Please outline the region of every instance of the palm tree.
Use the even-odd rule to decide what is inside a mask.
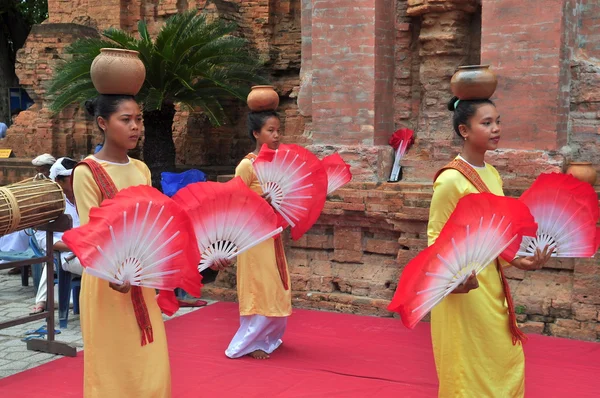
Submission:
[[[172,136],[172,126],[177,104],[193,109],[200,108],[207,116],[213,125],[218,126],[226,119],[222,103],[233,98],[245,100],[251,85],[266,82],[257,72],[260,65],[257,56],[253,56],[245,39],[230,35],[236,30],[236,25],[218,20],[210,22],[195,10],[175,15],[168,19],[154,41],[150,36],[145,21],[140,21],[138,25],[139,39],[121,30],[111,28],[102,33],[103,38],[87,38],[78,40],[65,50],[72,55],[72,59],[60,65],[49,85],[48,93],[53,97],[50,108],[55,113],[74,103],[80,103],[97,95],[90,77],[90,67],[94,59],[104,47],[120,48],[138,51],[146,69],[146,78],[137,98],[143,105],[145,136],[143,151],[144,159],[152,171],[154,187],[160,188],[160,171],[171,170],[175,167],[175,148]]]

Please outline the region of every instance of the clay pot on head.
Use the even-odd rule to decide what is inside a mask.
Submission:
[[[489,65],[472,65],[470,66],[462,66],[457,69],[451,80],[451,89],[454,95],[461,100],[468,100],[489,99],[494,93],[497,86],[497,79],[494,73],[489,69]]]
[[[261,85],[263,86],[253,86],[247,98],[247,103],[250,110],[255,112],[271,110],[276,110],[279,104],[279,96],[272,86]]]
[[[136,51],[120,49],[106,48],[102,48],[100,53],[94,60],[91,66],[90,72],[92,81],[96,89],[100,94],[127,95],[135,96],[139,91],[144,83],[146,72],[143,62],[139,58],[139,53]]]
[[[569,174],[581,181],[594,185],[596,181],[597,177],[597,171],[590,162],[571,162],[566,170],[566,174]]]

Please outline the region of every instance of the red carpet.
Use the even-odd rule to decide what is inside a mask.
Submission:
[[[397,319],[367,317],[314,311],[296,310],[289,322],[283,346],[273,354],[271,360],[260,361],[247,358],[229,361],[224,355],[224,350],[238,327],[237,304],[219,303],[166,322],[173,377],[173,397],[378,397],[436,397],[437,383],[430,344],[428,324],[421,324],[413,331],[406,330]],[[527,397],[597,397],[600,390],[600,344],[575,341],[532,335],[526,347]],[[75,358],[63,358],[22,373],[0,380],[0,397],[80,397],[82,393],[82,354]]]

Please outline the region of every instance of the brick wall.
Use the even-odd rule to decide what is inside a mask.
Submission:
[[[10,158],[8,159],[0,159],[0,186],[2,186],[18,182],[35,176],[36,172],[31,162],[31,159],[17,159]]]
[[[600,115],[600,21],[598,17],[600,10],[600,2],[585,0],[577,0],[576,2],[570,1],[571,9],[575,8],[577,17],[570,30],[574,33],[575,46],[570,60],[571,78],[569,126],[569,150],[568,157],[575,161],[588,161],[593,163],[600,172]]]
[[[312,15],[312,137],[315,143],[325,143],[343,145],[351,145],[359,143],[373,146],[374,140],[375,94],[373,90],[375,77],[375,2],[371,0],[338,0],[325,2],[313,2]]]
[[[87,155],[100,139],[99,134],[95,132],[91,120],[87,120],[82,109],[74,105],[53,117],[47,109],[46,87],[56,63],[67,58],[63,49],[78,38],[98,35],[94,29],[80,25],[68,23],[62,24],[44,24],[34,26],[25,45],[17,54],[16,72],[21,84],[36,103],[31,108],[19,114],[14,123],[7,132],[7,136],[0,144],[0,148],[12,148],[17,157],[32,158],[42,153],[51,153],[57,156],[71,156],[77,158]]]
[[[375,74],[374,89],[375,93],[374,110],[374,137],[373,141],[375,145],[387,145],[390,132],[394,130],[394,85],[395,65],[395,39],[396,35],[395,28],[395,1],[389,0],[376,0],[375,5]]]
[[[419,54],[419,42],[418,37],[421,26],[421,18],[408,16],[407,11],[408,5],[406,1],[397,1],[395,10],[396,20],[395,26],[396,36],[394,41],[395,47],[394,102],[394,116],[395,128],[406,127],[410,128],[414,130],[417,124],[421,93],[419,82],[420,59]]]
[[[568,69],[562,68],[563,59],[568,53],[561,51],[564,42],[565,12],[565,2],[561,0],[537,0],[524,2],[517,0],[483,0],[482,35],[482,62],[491,64],[498,76],[499,82],[495,97],[498,106],[503,117],[503,147],[523,149],[557,150],[566,137],[567,102],[560,100],[561,93],[568,90],[568,82],[564,76],[569,74]],[[535,23],[531,23],[532,17],[531,11],[535,9]]]
[[[302,25],[310,24],[311,37],[303,36],[304,48],[311,53],[303,54],[303,81],[299,100],[300,110],[310,115],[306,133],[312,144],[309,148],[320,156],[336,151],[349,154],[345,158],[350,164],[356,181],[376,181],[386,179],[391,167],[392,153],[386,142],[393,127],[393,109],[394,83],[392,66],[394,62],[394,5],[391,1],[367,0],[356,1],[338,0],[332,2],[313,2],[311,7],[305,6],[303,10]]]
[[[580,21],[577,26],[578,30],[578,36],[576,39],[576,46],[580,51],[584,53],[589,57],[599,60],[600,58],[600,34],[598,17],[600,14],[600,3],[594,0],[569,0],[569,3],[575,3],[577,14]]]
[[[239,34],[248,39],[271,74],[271,81],[281,98],[279,107],[285,143],[305,143],[303,118],[298,113],[295,97],[300,84],[299,73],[301,56],[300,55],[300,0],[246,2],[236,1],[220,1],[188,2],[188,8],[199,7],[210,11],[213,17],[235,21],[240,29]],[[245,105],[235,102],[225,106],[228,119],[227,124],[218,128],[213,128],[202,114],[178,113],[174,125],[174,138],[177,149],[177,163],[184,165],[201,167],[208,165],[228,166],[232,168],[250,151],[254,149],[254,145],[249,138],[246,128],[246,119],[248,110]]]
[[[91,0],[48,0],[48,23],[75,23],[90,26],[98,29],[103,30],[109,27],[120,27],[122,18],[121,3],[127,3],[120,0],[105,0],[98,2]]]
[[[300,84],[297,95],[297,100],[299,112],[304,118],[307,124],[307,136],[313,135],[311,126],[312,120],[312,71],[313,73],[312,61],[312,1],[304,0],[301,3],[301,57]]]

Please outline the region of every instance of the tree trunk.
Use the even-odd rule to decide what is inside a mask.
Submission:
[[[146,111],[143,113],[145,130],[144,137],[143,154],[144,160],[150,169],[152,174],[152,185],[156,188],[162,191],[160,183],[161,179],[161,173],[165,171],[174,171],[176,153],[172,133],[172,127],[175,114],[175,108],[173,104],[163,104],[161,110]]]
[[[5,13],[0,14],[0,121],[10,125],[11,117],[9,110],[9,102],[10,98],[6,95],[8,88],[19,87],[19,81],[15,73],[15,69],[16,51],[23,47],[31,28],[21,14],[17,12],[12,8],[8,8]]]

